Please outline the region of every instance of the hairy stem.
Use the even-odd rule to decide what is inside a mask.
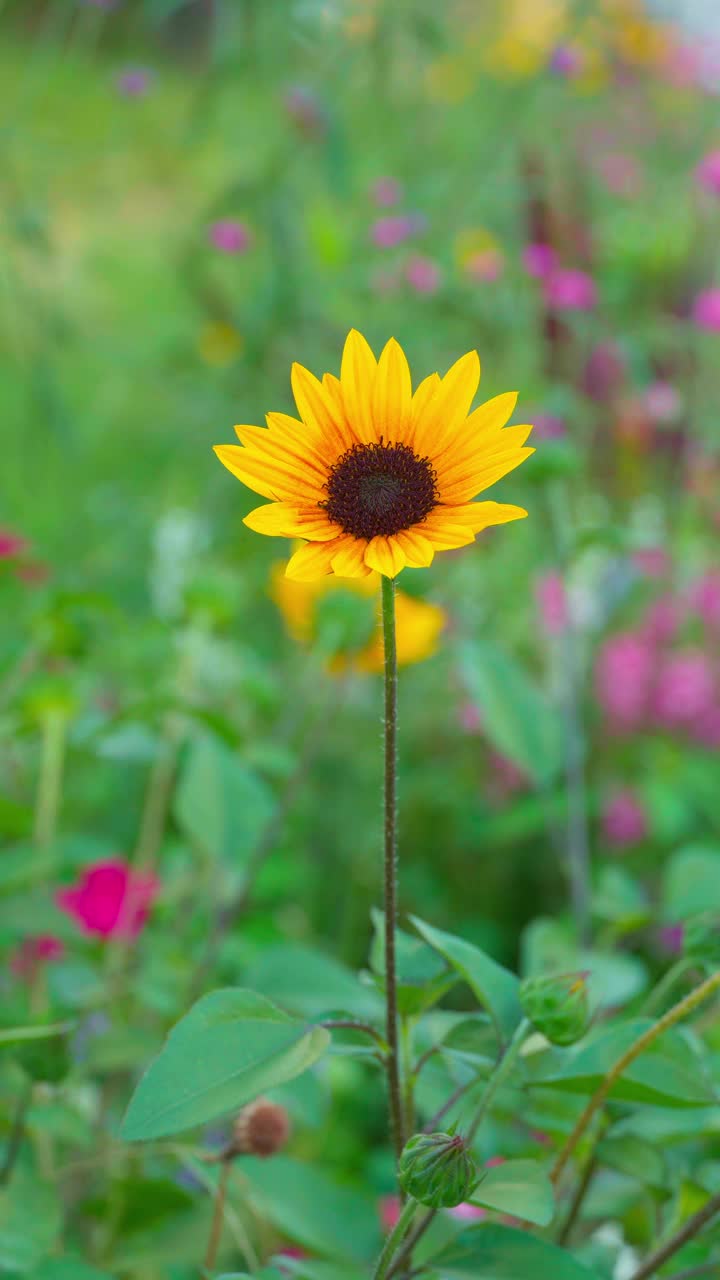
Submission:
[[[399,1247],[403,1241],[411,1225],[418,1206],[416,1202],[411,1196],[404,1206],[396,1225],[387,1238],[373,1273],[373,1280],[386,1280],[390,1265]]]
[[[720,988],[720,970],[713,974],[675,1005],[661,1018],[637,1038],[606,1075],[603,1082],[588,1102],[556,1160],[550,1175],[554,1183],[558,1182],[568,1162],[597,1112],[602,1108],[616,1082],[633,1062],[660,1036],[700,1005]]]
[[[700,1232],[720,1210],[720,1192],[707,1201],[705,1205],[682,1225],[677,1232],[645,1260],[630,1280],[647,1280],[657,1272],[664,1263]]]
[[[382,576],[382,619],[384,650],[384,730],[385,755],[384,778],[384,889],[386,1036],[388,1048],[386,1063],[393,1144],[398,1158],[404,1145],[404,1127],[400,1076],[395,935],[397,924],[397,880],[398,868],[397,845],[397,666],[395,612],[395,580]]]

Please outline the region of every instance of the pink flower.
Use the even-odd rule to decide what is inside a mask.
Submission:
[[[615,342],[609,341],[595,345],[590,352],[582,376],[582,388],[587,397],[598,403],[606,403],[615,397],[625,381],[626,367],[624,356]]]
[[[65,949],[61,940],[50,934],[42,934],[25,938],[18,948],[14,951],[10,958],[10,969],[17,976],[27,980],[32,980],[42,964],[52,962],[61,958]]]
[[[141,68],[131,68],[126,70],[119,75],[116,83],[120,93],[127,97],[142,97],[148,92],[152,84],[153,75],[149,70]]]
[[[682,603],[669,593],[661,596],[650,605],[646,611],[642,624],[642,634],[652,643],[665,643],[673,639],[679,631],[683,621],[683,610]]]
[[[251,244],[251,235],[247,227],[240,221],[233,219],[222,219],[213,223],[208,230],[208,237],[212,245],[221,252],[233,255],[241,254],[247,251]]]
[[[659,930],[659,940],[663,949],[672,954],[677,955],[682,951],[684,940],[684,925],[680,923],[664,926]]]
[[[631,561],[638,572],[649,578],[661,578],[666,576],[670,570],[671,560],[669,553],[664,547],[656,547],[639,548],[631,554]]]
[[[26,540],[6,529],[0,529],[0,560],[14,558],[24,551],[28,546]]]
[[[469,256],[463,265],[464,274],[470,279],[479,283],[492,283],[501,277],[504,267],[504,258],[501,251],[494,249],[489,249]]]
[[[705,626],[710,629],[715,630],[720,629],[720,570],[708,572],[691,585],[689,595],[692,606],[700,616]]]
[[[58,891],[55,898],[57,905],[77,922],[86,934],[109,938],[136,939],[145,924],[151,907],[160,889],[159,881],[154,875],[137,873],[126,863],[118,858],[96,863],[85,869],[78,884]]]
[[[488,1214],[486,1210],[469,1202],[463,1202],[447,1210],[448,1215],[456,1220],[465,1221],[475,1221],[483,1219]]]
[[[541,413],[533,415],[532,419],[536,438],[544,441],[562,439],[567,435],[567,428],[564,420],[557,415]]]
[[[597,290],[593,279],[586,273],[580,270],[560,268],[550,274],[545,280],[545,296],[547,304],[552,308],[558,310],[591,310],[597,303]]]
[[[692,317],[696,326],[707,332],[720,332],[720,288],[712,287],[697,294],[694,301],[692,311]]]
[[[554,270],[557,264],[557,259],[555,251],[552,246],[538,241],[525,246],[522,256],[523,265],[527,274],[534,278],[544,279]]]
[[[720,150],[716,150],[707,154],[700,162],[695,171],[696,182],[705,190],[716,196],[720,196]]]
[[[370,228],[370,238],[375,245],[380,248],[394,248],[403,243],[417,231],[418,225],[417,219],[409,215],[390,215],[377,219]]]
[[[643,721],[647,712],[655,662],[654,650],[644,635],[626,631],[609,638],[602,647],[597,658],[595,673],[596,694],[603,709],[616,728],[626,730],[637,728]]]
[[[720,750],[720,704],[716,704],[706,708],[693,722],[691,729],[691,734],[694,741],[707,748],[714,750]]]
[[[560,44],[553,50],[548,64],[550,71],[559,76],[573,78],[581,73],[583,66],[582,52],[573,46]]]
[[[541,624],[547,636],[556,636],[562,634],[568,626],[569,617],[568,604],[563,578],[558,571],[550,571],[538,578],[535,585],[535,594],[540,616]]]
[[[661,425],[676,422],[681,415],[683,407],[682,398],[678,390],[672,384],[661,381],[657,381],[646,388],[643,394],[643,403],[650,420]]]
[[[414,292],[425,295],[435,294],[441,283],[441,272],[439,267],[432,259],[419,255],[414,255],[408,262],[405,270],[406,280]]]
[[[392,177],[385,176],[376,180],[371,189],[371,195],[375,204],[380,207],[391,207],[399,203],[403,195],[403,188],[399,181]]]
[[[647,834],[648,825],[645,811],[632,789],[626,788],[615,792],[605,807],[602,817],[602,824],[605,837],[610,845],[621,847],[636,844],[643,840]]]
[[[659,723],[668,728],[691,724],[714,701],[716,686],[714,671],[705,654],[696,648],[670,654],[664,661],[659,672],[654,701],[654,712]]]
[[[380,1198],[378,1202],[378,1209],[381,1226],[384,1232],[388,1233],[393,1230],[399,1220],[402,1209],[402,1203],[399,1196],[395,1195],[387,1195]]]

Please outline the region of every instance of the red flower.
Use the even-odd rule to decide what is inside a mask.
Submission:
[[[96,863],[85,870],[78,885],[57,891],[56,903],[64,911],[75,919],[85,933],[106,938],[135,939],[143,927],[160,887],[159,882],[154,875],[137,873],[119,858]]]
[[[12,954],[10,958],[10,970],[17,976],[24,979],[32,980],[40,967],[44,963],[60,959],[64,953],[64,946],[61,940],[50,934],[42,934],[25,938]]]

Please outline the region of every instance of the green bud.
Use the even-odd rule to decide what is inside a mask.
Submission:
[[[520,1001],[524,1014],[538,1031],[554,1044],[564,1046],[573,1044],[585,1034],[589,1023],[589,1011],[586,973],[577,972],[547,976],[529,977],[520,984]]]
[[[476,1166],[462,1138],[458,1135],[443,1133],[421,1134],[414,1135],[406,1144],[400,1158],[398,1173],[400,1185],[404,1193],[426,1206],[433,1208],[450,1208],[464,1202],[472,1192],[478,1181]]]
[[[714,967],[720,965],[720,916],[712,912],[707,912],[691,920],[685,925],[683,935],[683,952],[687,960],[698,965]]]

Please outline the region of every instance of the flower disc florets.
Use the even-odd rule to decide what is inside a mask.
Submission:
[[[359,538],[393,535],[423,520],[436,505],[437,493],[435,474],[428,458],[418,457],[410,446],[402,443],[386,444],[382,441],[370,444],[355,444],[342,455],[331,469],[327,483],[328,498],[322,505],[330,518],[342,527],[344,532]]]

